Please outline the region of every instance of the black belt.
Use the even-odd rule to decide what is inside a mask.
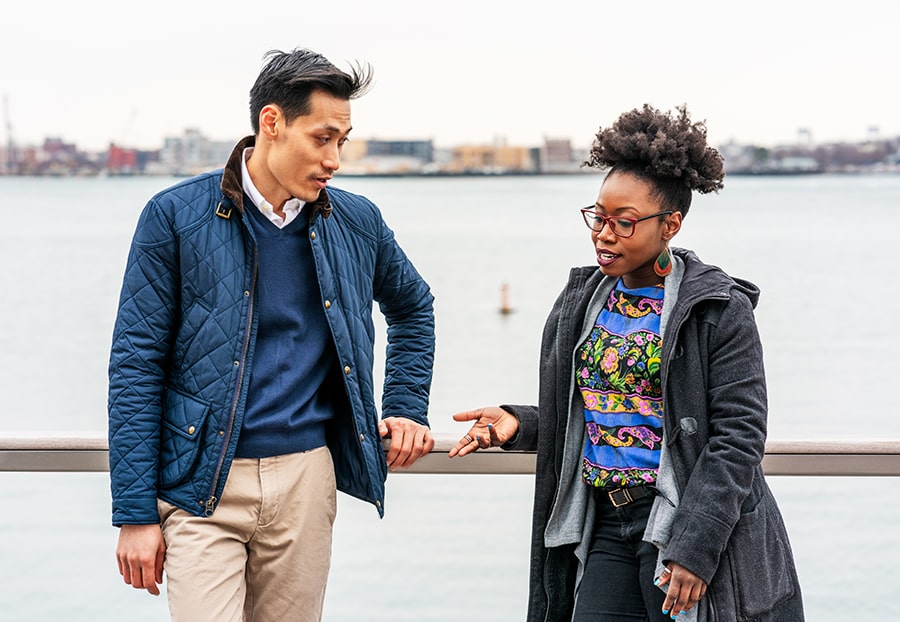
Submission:
[[[613,506],[617,508],[624,506],[646,497],[650,497],[658,494],[658,490],[654,486],[648,485],[637,485],[639,486],[614,488],[610,490],[604,490]]]

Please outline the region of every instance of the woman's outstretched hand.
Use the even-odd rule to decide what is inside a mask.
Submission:
[[[480,449],[486,449],[493,446],[499,446],[511,439],[518,430],[518,419],[504,409],[497,407],[486,407],[454,414],[452,419],[462,422],[474,420],[474,424],[466,435],[461,438],[449,453],[449,457],[464,456]]]

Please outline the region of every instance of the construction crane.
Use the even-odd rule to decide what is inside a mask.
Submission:
[[[126,141],[131,138],[131,132],[134,125],[137,112],[137,108],[132,108],[119,138],[119,146],[126,147],[127,145]]]
[[[5,174],[14,174],[18,172],[17,152],[14,140],[11,120],[9,110],[9,103],[7,93],[3,95],[4,112],[4,120],[7,137],[7,141],[5,153]]]

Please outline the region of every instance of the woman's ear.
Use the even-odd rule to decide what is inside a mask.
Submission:
[[[680,230],[682,222],[683,215],[680,211],[676,211],[667,216],[664,222],[663,233],[663,239],[667,241],[671,240]]]

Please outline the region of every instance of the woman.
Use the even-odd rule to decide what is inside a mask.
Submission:
[[[668,248],[688,211],[693,190],[705,193],[721,190],[724,173],[720,154],[707,145],[705,125],[691,122],[684,107],[675,115],[646,106],[622,115],[612,127],[599,131],[587,165],[609,169],[595,204],[583,210],[600,267],[575,268],[551,312],[543,334],[539,406],[490,407],[453,415],[455,420],[475,422],[449,454],[462,456],[488,446],[537,451],[528,621],[698,620],[767,622],[804,620],[800,590],[784,524],[761,468],[765,445],[767,406],[762,350],[753,314],[759,291],[754,285],[701,262],[692,251]]]

